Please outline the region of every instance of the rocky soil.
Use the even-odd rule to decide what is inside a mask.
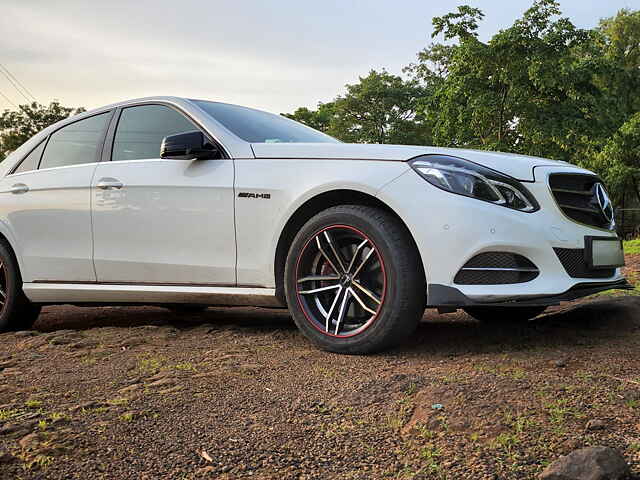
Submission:
[[[342,356],[318,351],[297,332],[286,311],[245,308],[212,308],[201,314],[176,315],[158,307],[83,308],[63,306],[45,308],[33,331],[0,334],[0,479],[184,479],[207,478],[309,479],[318,478],[375,479],[533,479],[554,460],[577,449],[595,445],[613,447],[624,456],[636,478],[640,478],[640,296],[601,297],[562,306],[525,325],[483,325],[462,313],[443,315],[428,312],[416,334],[406,345],[389,353],[365,357]]]

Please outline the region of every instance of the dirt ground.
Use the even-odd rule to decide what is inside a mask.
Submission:
[[[342,356],[319,351],[298,333],[286,311],[245,308],[212,308],[201,314],[178,316],[158,307],[85,308],[47,307],[32,332],[0,334],[0,479],[151,479],[234,478],[283,479],[343,478],[350,479],[515,479],[532,478],[557,457],[585,445],[606,445],[620,449],[640,479],[640,296],[602,296],[582,302],[565,305],[525,325],[485,325],[461,313],[438,316],[430,310],[411,341],[392,352],[367,357]]]

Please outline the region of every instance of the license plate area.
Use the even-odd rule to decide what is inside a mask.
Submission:
[[[585,260],[589,269],[609,269],[619,267],[625,264],[622,240],[616,237],[601,237],[585,236]]]

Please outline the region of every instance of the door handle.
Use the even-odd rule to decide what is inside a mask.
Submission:
[[[29,190],[28,186],[24,184],[21,183],[15,184],[8,191],[14,194],[20,194],[28,192]]]
[[[100,179],[96,185],[100,189],[106,190],[113,189],[120,189],[123,187],[123,183],[114,178],[106,177]]]

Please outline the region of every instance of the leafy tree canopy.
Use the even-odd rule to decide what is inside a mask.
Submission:
[[[83,112],[84,108],[71,108],[62,106],[58,101],[53,101],[47,106],[42,105],[35,102],[30,104],[20,105],[16,111],[5,110],[0,116],[0,162],[10,153],[43,129],[74,114]]]

